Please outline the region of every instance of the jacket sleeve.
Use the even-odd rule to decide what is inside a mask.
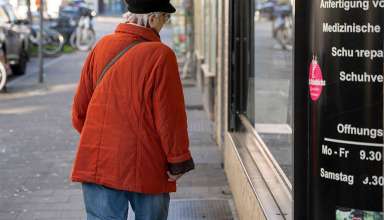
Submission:
[[[168,163],[168,170],[174,175],[181,174],[194,169],[194,163],[189,148],[189,142],[187,124],[187,118],[185,108],[183,90],[178,70],[178,66],[175,54],[169,49],[161,59],[161,61],[156,72],[156,81],[153,100],[155,123],[161,142],[163,149],[167,157]]]
[[[74,97],[72,108],[72,124],[75,129],[80,133],[81,133],[85,121],[88,105],[92,96],[93,90],[93,82],[92,78],[93,68],[94,50],[88,56],[84,64],[82,69],[81,74],[76,93]]]

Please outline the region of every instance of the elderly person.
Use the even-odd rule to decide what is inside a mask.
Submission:
[[[126,22],[118,25],[115,32],[101,39],[85,61],[77,91],[74,99],[72,115],[73,126],[81,135],[71,177],[72,181],[81,182],[88,220],[126,220],[130,202],[137,220],[163,220],[167,218],[170,199],[169,192],[176,192],[176,181],[185,173],[193,169],[194,165],[189,149],[186,114],[182,88],[175,53],[160,41],[159,32],[175,10],[168,0],[127,0],[129,11],[126,15]]]

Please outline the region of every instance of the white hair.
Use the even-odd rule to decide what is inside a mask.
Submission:
[[[156,17],[160,17],[161,16],[161,12],[154,12],[143,14],[137,14],[130,12],[125,12],[127,13],[123,14],[123,19],[124,17],[125,22],[129,23],[133,23],[138,25],[146,27],[148,26],[149,18],[150,16],[155,15]]]

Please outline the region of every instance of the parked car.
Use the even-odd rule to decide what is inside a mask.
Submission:
[[[2,31],[4,35],[4,39],[0,43],[3,50],[5,54],[6,60],[10,63],[12,70],[13,74],[20,75],[24,74],[26,70],[26,66],[29,59],[28,50],[28,46],[30,30],[26,21],[24,20],[20,20],[17,18],[13,8],[7,1],[0,0],[0,31]]]
[[[3,50],[1,43],[0,45],[0,91],[5,91],[7,82],[9,78],[9,77],[12,73],[10,66],[5,54],[4,49]],[[3,32],[1,30],[0,32],[0,42],[3,41],[5,36]]]

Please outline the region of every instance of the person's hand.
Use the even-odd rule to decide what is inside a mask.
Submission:
[[[173,175],[168,171],[167,170],[168,180],[170,182],[174,182],[178,180],[182,175],[183,177],[183,174]]]

